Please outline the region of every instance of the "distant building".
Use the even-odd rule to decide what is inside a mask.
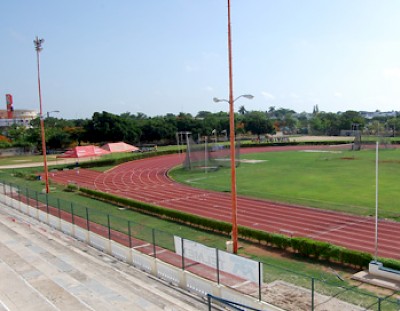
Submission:
[[[389,118],[396,117],[398,112],[394,111],[386,112],[382,112],[378,111],[374,112],[360,111],[361,116],[365,118],[366,119],[371,119],[380,117],[385,118]]]
[[[18,110],[13,110],[13,118],[11,119],[8,118],[8,111],[6,110],[0,110],[0,127],[7,127],[11,126],[15,124],[19,126],[23,126],[27,127],[30,126],[30,122],[34,119],[38,117],[38,112],[34,110],[29,110],[19,109],[21,110],[16,109]]]

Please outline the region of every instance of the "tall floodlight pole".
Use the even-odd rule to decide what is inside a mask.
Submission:
[[[242,95],[234,99],[233,94],[233,81],[232,58],[232,51],[231,28],[231,19],[230,0],[228,0],[228,52],[229,74],[229,100],[223,99],[213,98],[214,102],[219,102],[223,101],[229,103],[229,112],[230,134],[230,141],[231,175],[231,183],[232,225],[232,232],[231,236],[233,244],[233,253],[237,254],[238,248],[238,237],[237,214],[237,201],[236,178],[236,170],[235,147],[235,133],[234,110],[234,102],[241,97],[251,99],[254,97],[251,95]]]
[[[379,161],[378,157],[379,143],[377,140],[376,145],[376,163],[375,167],[376,175],[376,189],[375,216],[375,250],[374,257],[375,262],[377,262],[378,252],[378,165]]]
[[[236,178],[236,161],[235,156],[236,158],[235,147],[235,134],[234,111],[234,102],[242,97],[249,99],[253,99],[255,96],[248,94],[244,95],[239,95],[236,99],[232,99],[230,95],[230,100],[216,98],[214,96],[213,101],[217,103],[220,102],[225,102],[229,103],[230,109],[230,141],[231,175],[231,187],[232,221],[232,236],[231,234],[233,245],[233,253],[237,254],[238,246],[238,238],[237,215],[237,201]]]
[[[231,37],[230,4],[230,0],[228,0],[228,51],[229,73],[229,98],[230,130],[230,143],[231,165],[231,189],[232,211],[232,231],[233,249],[233,253],[236,254],[238,250],[238,239],[237,216],[237,204],[236,181],[236,171],[235,148],[235,136],[234,113],[233,84],[232,59],[232,46]]]
[[[46,193],[49,193],[49,189],[48,170],[47,163],[45,135],[44,122],[43,112],[42,105],[41,86],[40,79],[40,59],[39,55],[42,49],[42,44],[44,41],[44,39],[39,39],[37,36],[36,39],[33,41],[37,55],[37,62],[38,84],[39,101],[40,109],[40,122],[41,132],[42,148],[44,167],[45,179],[46,189]]]

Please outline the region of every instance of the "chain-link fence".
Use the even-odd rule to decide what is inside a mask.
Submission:
[[[82,229],[141,253],[147,255],[221,285],[223,285],[286,310],[400,310],[399,291],[383,297],[372,294],[361,287],[361,282],[353,286],[348,286],[338,274],[334,274],[334,279],[327,279],[314,277],[264,262],[256,263],[255,267],[250,263],[239,261],[246,259],[228,259],[224,257],[226,252],[191,241],[179,238],[173,234],[129,220],[102,212],[59,198],[55,196],[5,182],[1,182],[0,189],[0,202],[5,204],[61,230],[66,233]],[[224,267],[232,260],[236,265],[236,274]],[[206,285],[198,285],[202,289],[196,289],[200,293],[207,294],[209,289]],[[87,239],[84,233],[74,233],[77,238],[83,240]],[[288,305],[287,301],[297,301],[295,309]],[[105,251],[107,246],[92,243],[97,247]],[[245,266],[247,270],[241,274],[238,267]],[[123,260],[127,258],[110,252]],[[176,279],[170,279],[172,283],[180,281]],[[194,256],[196,247],[200,251]]]

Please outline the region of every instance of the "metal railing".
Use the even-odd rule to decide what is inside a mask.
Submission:
[[[268,284],[268,289],[273,285],[288,288],[294,292],[301,292],[310,310],[329,309],[333,301],[340,301],[343,305],[350,304],[357,307],[361,310],[400,310],[399,291],[383,297],[369,293],[358,286],[349,286],[337,275],[331,279],[318,278],[280,267],[267,262],[260,262],[259,274],[260,278],[258,282],[251,282],[238,278],[234,281],[234,276],[220,269],[220,264],[218,260],[220,250],[215,249],[215,254],[216,261],[207,266],[185,255],[184,248],[185,239],[181,239],[182,256],[177,253],[176,238],[173,234],[129,220],[92,209],[60,198],[55,195],[40,192],[13,184],[0,181],[0,194],[2,194],[0,201],[36,218],[40,218],[35,210],[56,217],[75,226],[96,234],[142,253],[200,276],[218,284],[226,286],[248,295],[252,295],[255,299],[279,306],[281,304],[268,295],[270,289],[265,290],[262,284]],[[208,288],[203,288],[197,292],[206,296]],[[237,282],[244,284],[242,289]],[[25,208],[25,206],[33,207],[34,209]],[[82,241],[86,237],[82,236]]]

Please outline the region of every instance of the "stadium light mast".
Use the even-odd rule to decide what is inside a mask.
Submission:
[[[37,63],[38,85],[39,100],[40,110],[40,123],[41,131],[42,149],[44,166],[45,180],[46,189],[46,193],[49,193],[49,187],[48,172],[47,161],[45,136],[44,121],[42,105],[41,87],[40,78],[40,59],[39,55],[43,48],[42,49],[42,44],[44,41],[44,39],[39,39],[37,36],[34,42],[33,40],[37,56]]]
[[[47,114],[47,118],[49,118],[51,113],[60,113],[60,111],[59,110],[55,110],[53,111],[49,111],[45,114]]]
[[[234,102],[241,97],[251,99],[254,97],[251,95],[242,95],[234,99],[233,92],[233,81],[232,58],[232,50],[231,27],[231,11],[230,0],[227,0],[228,12],[228,52],[229,74],[229,100],[223,100],[216,98],[212,99],[216,102],[224,101],[229,103],[230,127],[230,145],[231,167],[231,190],[232,212],[232,231],[233,253],[237,254],[238,248],[238,238],[237,215],[237,204],[236,181],[236,170],[235,147],[235,135],[234,112]]]
[[[244,95],[241,95],[233,100],[220,99],[215,97],[212,99],[216,103],[221,102],[225,102],[229,103],[230,109],[229,115],[230,117],[230,141],[231,175],[231,196],[232,212],[232,234],[231,236],[233,244],[233,253],[237,254],[238,248],[238,237],[237,214],[237,200],[236,179],[236,175],[235,140],[235,134],[234,111],[234,102],[242,97],[249,99],[253,99],[255,96],[248,94]],[[234,97],[230,97],[230,99]]]

